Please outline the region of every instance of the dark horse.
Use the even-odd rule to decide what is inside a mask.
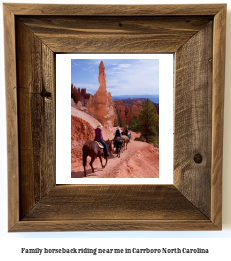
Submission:
[[[114,144],[116,148],[117,157],[120,157],[120,153],[123,145],[124,145],[123,139],[120,137],[115,137],[114,142]]]
[[[92,169],[92,173],[94,173],[93,163],[95,159],[95,158],[99,157],[100,159],[101,164],[102,168],[105,168],[107,164],[107,157],[104,156],[104,152],[102,148],[100,148],[97,142],[93,141],[87,141],[83,146],[82,151],[83,155],[83,159],[84,175],[86,178],[86,171],[85,169],[87,160],[87,156],[90,156],[91,158],[90,165]],[[109,153],[111,153],[112,148],[110,139],[104,142],[107,144]],[[105,165],[102,164],[102,156],[106,161]]]

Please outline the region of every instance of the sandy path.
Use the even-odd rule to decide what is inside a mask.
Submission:
[[[90,159],[88,156],[88,162],[86,168],[87,178],[159,178],[159,149],[155,148],[151,145],[143,142],[135,141],[133,139],[139,135],[133,132],[132,133],[132,137],[127,149],[122,152],[120,158],[116,157],[116,152],[114,152],[108,157],[108,161],[106,167],[102,168],[99,158],[96,159],[93,164],[95,171],[93,174],[89,165]],[[95,128],[99,122],[89,115],[85,113],[72,108],[72,115],[83,119],[91,124]],[[71,177],[74,178],[84,178],[83,168],[81,160],[72,170]],[[108,130],[102,127],[104,139],[113,139],[113,133],[115,128]],[[103,158],[103,164],[105,164],[105,160]]]

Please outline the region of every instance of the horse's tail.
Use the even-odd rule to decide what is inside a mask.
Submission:
[[[120,150],[120,145],[122,144],[122,140],[121,139],[117,139],[115,140],[116,148],[116,153],[119,154]]]
[[[87,156],[87,152],[88,146],[86,145],[84,145],[82,149],[83,163],[83,167],[87,166],[86,165]]]

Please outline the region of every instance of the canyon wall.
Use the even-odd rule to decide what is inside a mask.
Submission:
[[[72,115],[71,116],[71,162],[72,170],[75,166],[82,165],[82,147],[84,143],[88,140],[94,140],[94,138],[95,134],[94,129],[89,123],[84,120],[79,118]]]
[[[138,100],[132,104],[124,104],[123,101],[119,100],[115,100],[117,101],[114,101],[114,104],[117,116],[118,114],[121,116],[121,117],[123,125],[129,125],[129,121],[135,116],[139,113],[139,109],[142,109],[142,101]],[[116,120],[116,125],[120,125],[119,124],[118,116]]]

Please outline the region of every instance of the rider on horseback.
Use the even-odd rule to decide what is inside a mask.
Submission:
[[[123,135],[126,135],[129,139],[129,143],[130,141],[130,135],[127,133],[129,133],[128,126],[126,125],[123,130]]]
[[[121,137],[121,132],[119,126],[115,129],[117,130],[112,134],[116,137]]]
[[[101,127],[103,127],[100,123],[95,130],[95,137],[94,141],[98,141],[98,142],[102,143],[102,144],[104,147],[104,151],[105,157],[106,157],[110,156],[108,152],[107,145],[103,139],[102,131]]]
[[[114,136],[114,140],[113,138],[114,141],[113,142],[115,148],[115,140],[118,138],[122,138],[121,135],[120,127],[118,125],[117,127],[113,134]]]
[[[114,139],[114,148],[116,147],[117,156],[120,157],[120,154],[121,148],[123,144],[123,140],[121,134],[121,132],[119,126],[118,126],[113,134],[115,136]]]

